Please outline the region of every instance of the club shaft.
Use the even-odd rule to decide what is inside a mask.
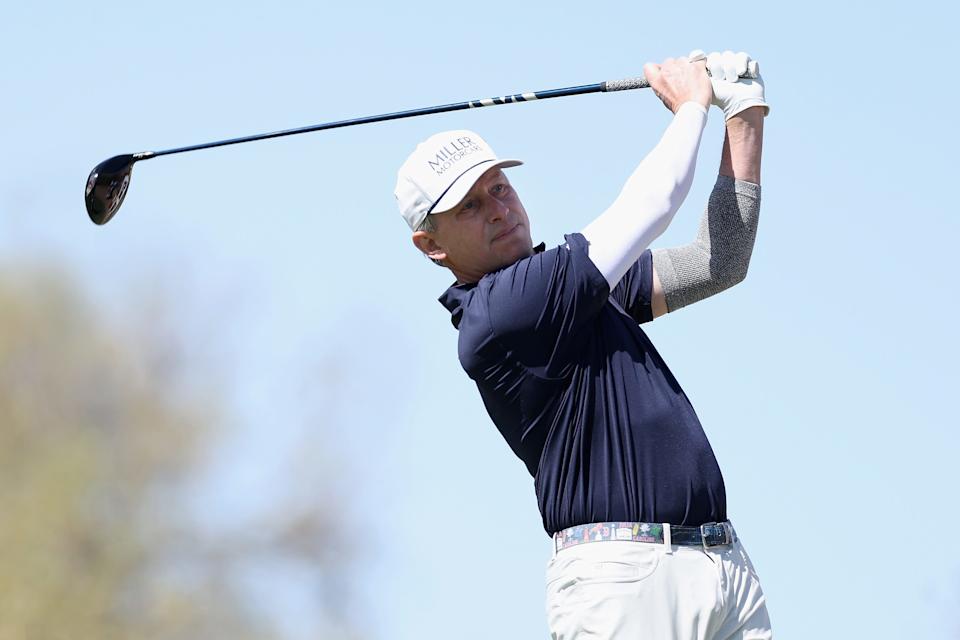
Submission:
[[[134,155],[140,159],[160,156],[281,137],[317,131],[412,117],[504,104],[508,104],[605,91],[606,82],[595,84],[516,94],[491,98],[474,100],[397,112],[326,123],[291,129],[224,140],[153,152],[142,152]]]
[[[642,76],[571,87],[515,94],[497,97],[467,101],[339,121],[200,144],[160,151],[145,151],[133,155],[134,160],[142,160],[154,157],[281,137],[317,131],[419,116],[504,104],[509,104],[599,92],[609,92],[648,88],[650,83]],[[754,61],[741,77],[754,78],[759,75],[759,68]]]

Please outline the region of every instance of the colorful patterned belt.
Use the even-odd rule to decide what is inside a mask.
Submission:
[[[580,525],[561,530],[554,535],[554,549],[558,551],[581,544],[600,541],[630,541],[665,544],[665,527],[671,544],[690,546],[701,546],[705,548],[732,544],[737,538],[731,522],[707,523],[700,526],[682,526],[657,523],[615,522],[603,522]]]

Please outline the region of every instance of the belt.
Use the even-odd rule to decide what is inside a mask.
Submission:
[[[561,530],[553,535],[555,552],[581,544],[600,541],[630,541],[691,546],[702,546],[706,548],[732,544],[736,539],[735,531],[730,521],[705,523],[699,526],[683,526],[660,523],[614,522],[603,522],[580,525]]]

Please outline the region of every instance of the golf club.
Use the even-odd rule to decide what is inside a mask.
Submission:
[[[161,156],[329,129],[487,106],[516,103],[597,92],[610,92],[646,88],[650,85],[643,76],[572,87],[494,97],[333,122],[274,132],[230,139],[159,151],[148,151],[114,156],[97,165],[90,173],[86,183],[85,194],[86,209],[91,220],[98,225],[106,224],[118,211],[129,189],[132,167],[135,162]],[[743,78],[756,78],[760,72],[756,61],[752,61]]]

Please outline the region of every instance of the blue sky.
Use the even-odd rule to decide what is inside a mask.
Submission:
[[[960,633],[960,563],[950,551],[951,532],[960,530],[954,470],[960,448],[955,402],[958,387],[956,213],[953,160],[958,144],[952,40],[958,12],[951,3],[813,3],[777,6],[490,2],[474,5],[331,3],[158,3],[117,6],[82,3],[16,3],[0,22],[4,82],[0,104],[0,244],[6,261],[56,262],[107,310],[125,310],[139,287],[162,287],[182,304],[184,330],[216,337],[237,419],[201,500],[213,519],[238,520],[304,479],[290,474],[291,459],[334,475],[349,504],[350,526],[366,559],[361,577],[364,626],[377,638],[546,637],[542,573],[549,554],[529,476],[502,442],[456,359],[456,335],[436,298],[452,278],[416,255],[392,198],[396,169],[417,142],[442,129],[474,128],[502,155],[527,161],[509,173],[531,216],[535,238],[553,245],[604,209],[667,125],[669,114],[649,92],[583,96],[359,127],[157,159],[136,165],[127,201],[113,223],[98,229],[85,218],[80,191],[90,168],[109,156],[488,96],[597,82],[639,74],[643,64],[697,48],[746,50],[760,62],[773,112],[766,122],[762,211],[757,246],[746,283],[720,296],[656,321],[647,330],[698,410],[725,475],[730,513],[762,577],[778,637],[938,637]],[[723,121],[714,109],[704,137],[695,185],[672,226],[653,246],[672,246],[692,239],[719,163]],[[292,638],[307,626],[305,594],[291,590],[282,608]],[[265,594],[284,585],[260,584]]]

